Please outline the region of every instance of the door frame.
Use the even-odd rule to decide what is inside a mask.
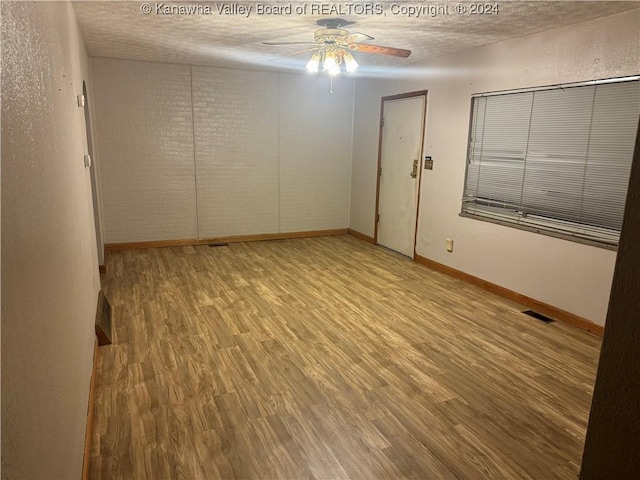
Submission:
[[[91,164],[89,168],[90,180],[92,195],[92,204],[94,215],[94,225],[96,236],[96,248],[99,267],[100,272],[105,271],[104,244],[104,238],[102,226],[102,218],[100,210],[100,201],[98,193],[98,180],[96,170],[97,166],[94,152],[92,123],[91,122],[91,107],[86,81],[82,81],[84,101],[83,110],[85,123],[87,151],[91,159]]]
[[[424,96],[423,118],[418,170],[418,194],[416,208],[416,220],[415,233],[413,241],[413,256],[415,259],[420,205],[421,185],[423,162],[424,144],[426,128],[426,118],[428,94],[428,90],[422,90],[382,97],[381,102],[379,126],[378,158],[376,176],[376,197],[374,217],[374,232],[373,243],[378,245],[378,221],[379,209],[381,157],[382,153],[383,132],[384,106],[386,101],[398,100],[416,97]]]

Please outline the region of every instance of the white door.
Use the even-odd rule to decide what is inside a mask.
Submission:
[[[380,176],[377,243],[412,258],[414,254],[419,186],[426,99],[424,95],[412,97],[386,100],[383,104],[383,120],[380,162],[381,167]]]

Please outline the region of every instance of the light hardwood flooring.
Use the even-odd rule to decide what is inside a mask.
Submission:
[[[224,247],[203,246],[110,252],[102,286],[113,308],[115,329],[113,346],[100,347],[90,469],[92,479],[347,479],[472,479],[577,478],[601,340],[561,323],[544,324],[521,313],[522,307],[349,236],[232,244]]]

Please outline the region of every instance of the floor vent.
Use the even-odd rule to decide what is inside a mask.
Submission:
[[[95,332],[98,339],[98,344],[99,346],[112,344],[112,318],[111,307],[102,290],[99,291],[95,324]]]
[[[546,316],[534,311],[530,310],[526,310],[526,311],[521,312],[545,323],[551,323],[556,321]]]
[[[207,245],[210,247],[226,247],[230,245],[227,243],[212,243]]]

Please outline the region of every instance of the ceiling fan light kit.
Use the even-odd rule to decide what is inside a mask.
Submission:
[[[350,52],[345,52],[343,56],[343,59],[345,64],[346,72],[351,73],[355,72],[359,65],[358,64]]]
[[[348,74],[356,71],[359,65],[350,51],[357,51],[366,53],[379,54],[407,58],[412,52],[407,50],[368,44],[362,42],[375,39],[371,36],[357,32],[352,33],[339,27],[341,27],[350,23],[340,19],[324,19],[316,22],[325,28],[314,31],[314,42],[286,42],[282,43],[262,42],[267,45],[283,45],[306,44],[315,46],[303,51],[312,51],[313,53],[306,65],[306,69],[311,73],[317,73],[322,63],[323,71],[327,71],[332,76],[340,74],[342,64]]]
[[[309,72],[314,73],[318,72],[320,60],[321,60],[321,56],[320,52],[315,52],[311,57],[309,61],[306,65],[306,68]]]
[[[318,51],[314,52],[306,65],[306,69],[311,73],[317,73],[320,69],[320,64],[322,64],[323,71],[327,71],[332,76],[337,75],[341,73],[340,65],[345,64],[345,70],[349,73],[355,72],[358,66],[358,64],[350,53],[343,50],[331,50],[319,49]]]

